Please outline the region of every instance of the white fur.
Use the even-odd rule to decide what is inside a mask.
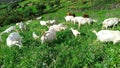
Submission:
[[[16,26],[20,26],[18,25],[22,22],[18,22],[17,24],[16,22]]]
[[[38,17],[35,19],[38,20],[42,19],[42,16]]]
[[[80,20],[84,18],[80,16],[77,17],[75,17],[71,19],[71,22],[75,23],[74,24],[78,22]]]
[[[50,42],[56,39],[56,31],[55,33],[54,29],[49,29],[46,33],[45,35],[41,36],[41,43]]]
[[[28,20],[26,23],[27,25],[31,23],[32,21],[33,20]]]
[[[66,16],[65,18],[66,22],[67,22],[71,21],[74,17],[75,16]]]
[[[10,27],[6,29],[6,30],[1,33],[1,35],[4,33],[9,33],[13,31],[14,30],[16,30],[15,26],[10,26]]]
[[[80,25],[89,24],[94,23],[92,22],[96,22],[98,21],[91,18],[82,18],[78,20],[78,24],[80,28]]]
[[[49,29],[53,29],[57,32],[58,31],[65,30],[67,28],[62,24],[57,24],[59,25],[54,25],[49,27]]]
[[[33,31],[32,35],[35,40],[39,38],[39,36],[34,32]]]
[[[22,42],[21,44],[22,39],[18,33],[17,32],[13,32],[11,33],[10,33],[6,40],[7,45],[8,47],[15,46],[13,45],[19,46],[20,49],[22,46]]]
[[[70,29],[75,37],[76,37],[81,33],[79,31],[72,28]]]
[[[48,24],[52,25],[56,23],[56,20],[48,20]]]
[[[109,30],[100,30],[99,32],[93,31],[93,33],[95,33],[97,37],[97,41],[98,40],[102,42],[113,42],[113,44],[115,44],[119,42],[120,42],[120,31],[116,30],[117,31]]]
[[[40,21],[40,23],[42,26],[46,26],[49,21]]]
[[[106,28],[107,30],[108,27],[113,26],[113,27],[118,24],[119,21],[120,23],[120,19],[118,18],[107,18],[109,19],[105,19],[102,24],[103,24],[102,28]]]
[[[18,25],[19,29],[24,30],[26,30],[26,24],[22,22],[18,23],[15,24]]]

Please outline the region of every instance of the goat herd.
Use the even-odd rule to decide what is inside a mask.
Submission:
[[[116,18],[109,18],[104,20],[102,24],[103,24],[102,27],[102,28],[106,28],[105,30],[101,30],[98,32],[97,32],[94,30],[91,32],[95,33],[96,37],[97,35],[97,40],[101,41],[102,42],[113,42],[113,44],[115,44],[119,42],[120,42],[120,31],[118,30],[107,30],[107,28],[113,26],[114,28],[116,24],[117,25],[120,21],[120,19],[115,17]],[[6,41],[7,46],[11,47],[12,46],[17,45],[15,46],[19,46],[19,48],[21,48],[23,44],[22,43],[22,39],[23,39],[20,35],[16,27],[17,25],[21,31],[26,30],[27,27],[25,26],[27,25],[33,22],[31,21],[33,20],[29,20],[25,23],[21,22],[18,23],[17,22],[15,26],[11,26],[2,32],[0,34],[0,42],[2,42],[3,41],[2,36],[5,33],[10,33],[7,38]],[[42,39],[41,40],[42,45],[44,43],[52,41],[56,39],[57,38],[56,36],[56,32],[67,29],[67,26],[62,24],[63,23],[56,24],[57,22],[56,20],[52,20],[42,21],[41,19],[40,24],[41,26],[45,26],[49,25],[47,24],[52,25],[48,27],[48,31],[45,31],[43,35],[42,34],[41,38],[34,32],[33,31],[32,35],[35,40],[37,39]],[[78,27],[82,26],[80,25],[95,23],[93,22],[97,22],[97,20],[90,18],[89,15],[80,16],[76,16],[73,14],[68,13],[65,17],[66,23],[69,22],[76,24],[78,24]],[[71,27],[70,29],[74,36],[76,37],[81,34],[80,33],[78,30],[74,29]],[[39,18],[35,18],[38,20],[39,20],[43,17],[37,17]]]

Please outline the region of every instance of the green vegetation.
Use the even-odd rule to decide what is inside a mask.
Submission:
[[[15,1],[8,3],[6,3],[6,6],[4,3],[0,5],[0,10],[1,8],[0,15],[0,21],[1,19],[0,24],[1,26],[8,25],[12,23],[20,22],[20,20],[25,21],[27,20],[35,17],[38,16],[45,14],[47,12],[48,13],[50,11],[55,11],[51,9],[54,9],[59,8],[60,2],[60,0],[54,0],[48,1],[50,0],[46,1],[48,0],[45,1],[41,0],[32,0],[34,1],[28,0],[23,1],[25,0],[17,0],[19,1]],[[15,15],[17,15],[17,18],[15,18]],[[7,21],[6,18],[6,17],[8,17]],[[52,7],[51,5],[52,3]]]
[[[119,16],[120,10],[120,1],[118,0],[60,0],[60,2],[55,2],[58,0],[51,0],[53,1],[47,0],[23,0],[25,1],[18,2],[19,6],[19,7],[14,6],[16,7],[11,8],[10,5],[7,5],[1,4],[0,9],[1,9],[0,14],[0,25],[4,26],[0,28],[0,33],[10,26],[20,21],[24,21],[25,22],[29,19],[33,19],[32,23],[28,25],[27,24],[28,30],[26,31],[19,31],[20,35],[23,36],[23,48],[20,49],[16,46],[11,47],[13,48],[8,48],[6,44],[6,39],[9,34],[6,34],[2,35],[3,42],[0,42],[0,67],[7,68],[48,68],[46,67],[53,68],[120,68],[120,43],[113,45],[113,43],[102,43],[98,41],[96,41],[96,37],[92,32],[92,30],[97,30],[97,31],[101,30],[102,22],[105,19],[111,17],[116,17],[120,18],[120,14]],[[54,41],[50,43],[41,44],[39,39],[35,41],[32,37],[32,32],[34,31],[39,35],[41,36],[43,31],[48,30],[46,26],[41,26],[38,21],[35,20],[36,16],[40,16],[42,15],[43,16],[43,20],[54,19],[58,20],[59,23],[63,23],[69,27],[65,30],[57,33],[57,40]],[[91,18],[97,19],[98,21],[99,22],[89,25],[84,25],[79,28],[81,29],[78,29],[78,25],[77,24],[73,25],[73,24],[69,22],[65,22],[64,18],[67,12],[71,12],[76,14],[76,16],[81,16],[84,14],[89,14]],[[81,35],[76,38],[73,36],[70,30],[70,26],[76,29],[81,32]],[[117,28],[108,28],[111,30],[120,30],[120,26],[119,25],[115,27]],[[30,3],[34,4],[31,6],[26,6]]]

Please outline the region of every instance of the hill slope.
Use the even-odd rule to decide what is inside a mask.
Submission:
[[[0,3],[7,3],[15,1],[18,1],[16,0],[0,0]]]
[[[99,42],[101,41],[96,41],[96,37],[94,33],[92,33],[92,30],[97,30],[97,31],[101,30],[102,25],[102,21],[107,18],[113,17],[117,17],[120,18],[119,14],[120,12],[119,7],[112,7],[111,9],[111,6],[119,5],[119,1],[117,0],[113,2],[108,0],[102,2],[100,2],[104,4],[99,4],[99,1],[103,1],[101,0],[98,1],[94,0],[93,2],[91,1],[85,2],[87,3],[80,1],[82,2],[73,2],[69,1],[61,0],[61,3],[60,8],[59,8],[54,11],[46,12],[41,16],[43,17],[42,20],[56,19],[59,22],[57,23],[62,23],[67,26],[67,29],[59,32],[57,32],[57,40],[55,40],[49,43],[41,44],[41,43],[40,39],[36,40],[35,41],[32,37],[32,32],[36,32],[41,38],[43,32],[48,30],[47,26],[41,26],[39,22],[41,20],[36,20],[36,17],[31,18],[27,18],[32,20],[31,24],[27,25],[27,31],[20,31],[17,25],[17,30],[19,30],[19,34],[23,37],[22,44],[23,42],[23,48],[20,49],[16,46],[14,46],[10,48],[6,45],[6,38],[7,38],[9,34],[4,34],[1,36],[3,40],[4,41],[0,42],[0,66],[4,68],[35,68],[33,67],[40,68],[48,68],[46,67],[53,68],[119,68],[120,66],[120,54],[119,56],[120,50],[120,44],[113,44],[112,42],[104,43]],[[90,25],[86,24],[81,26],[79,30],[78,28],[78,24],[74,24],[70,22],[65,22],[64,17],[65,17],[67,12],[71,12],[76,14],[76,16],[83,16],[81,15],[86,14],[90,15],[91,18],[96,19],[99,21],[95,23],[94,23]],[[71,26],[72,27],[78,30],[81,34],[76,38],[73,36],[71,31],[70,30]],[[13,22],[12,24],[3,26],[4,27],[0,27],[0,33],[10,26],[15,25]],[[109,28],[109,30],[120,30],[120,29],[119,25],[114,28]],[[22,5],[25,4],[28,0],[20,3],[18,4]],[[24,21],[22,22],[26,23],[27,21],[27,19]],[[22,13],[22,11],[20,8],[19,11],[20,9]],[[35,2],[37,0],[33,1]]]

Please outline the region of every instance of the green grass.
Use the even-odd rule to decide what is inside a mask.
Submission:
[[[118,17],[120,18],[119,14],[120,12],[119,8],[111,9],[110,10],[106,9],[102,10],[102,9],[97,10],[95,9],[87,9],[83,11],[76,10],[72,10],[72,8],[69,8],[69,5],[71,5],[71,2],[63,2],[62,6],[64,7],[52,13],[44,14],[43,16],[43,20],[53,19],[57,19],[58,21],[58,23],[64,23],[64,24],[69,27],[65,30],[60,32],[57,32],[57,40],[55,40],[49,43],[41,44],[41,43],[40,39],[36,40],[35,41],[32,37],[32,32],[35,31],[38,35],[42,36],[42,32],[47,30],[49,29],[45,26],[41,26],[39,23],[39,21],[33,20],[31,24],[27,25],[28,29],[27,31],[21,31],[19,32],[20,34],[23,38],[22,43],[23,41],[23,48],[20,49],[16,46],[10,47],[12,48],[7,47],[6,43],[6,39],[9,34],[6,34],[2,35],[3,40],[4,41],[0,43],[0,66],[4,68],[48,68],[46,67],[53,68],[120,68],[120,43],[118,43],[114,45],[113,44],[112,42],[106,43],[102,43],[98,41],[96,41],[96,37],[94,33],[92,33],[92,29],[93,31],[94,29],[98,31],[101,30],[102,22],[105,19],[111,17]],[[90,25],[86,24],[81,26],[79,30],[78,27],[78,26],[79,25],[68,22],[65,22],[64,18],[66,14],[68,11],[72,11],[74,13],[78,16],[81,16],[86,13],[90,15],[90,17],[91,17],[98,20],[98,22]],[[76,29],[81,32],[81,35],[76,38],[72,35],[72,31],[71,33],[70,28],[72,27]],[[4,31],[7,28],[12,25],[15,25],[16,24],[11,24],[11,25],[2,27],[0,27],[0,32]],[[108,28],[111,30],[120,30],[119,24],[116,28]],[[79,7],[78,3],[77,5],[72,5],[74,6],[79,8]],[[86,4],[85,7],[87,7]]]

